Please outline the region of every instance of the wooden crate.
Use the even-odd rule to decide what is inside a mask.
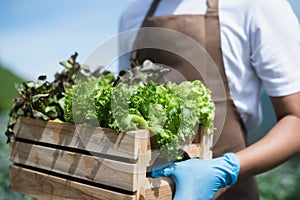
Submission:
[[[10,188],[15,191],[41,199],[81,199],[79,200],[92,199],[98,200],[107,199],[126,199],[130,200],[145,199],[149,200],[156,199],[171,200],[174,193],[174,184],[171,178],[167,177],[163,177],[154,179],[147,176],[148,167],[154,159],[156,153],[151,149],[150,138],[150,132],[146,130],[131,131],[124,133],[116,134],[115,130],[104,128],[89,128],[81,126],[75,126],[71,124],[48,121],[19,117],[14,128],[15,138],[10,144],[10,159],[14,164],[10,166]],[[212,136],[203,134],[202,130],[203,136],[198,137],[185,151],[192,157],[211,158],[212,155],[210,149],[212,140]]]

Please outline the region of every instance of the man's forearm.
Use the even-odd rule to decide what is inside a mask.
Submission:
[[[259,141],[248,147],[236,153],[237,158],[240,160],[240,170],[239,179],[246,177],[253,176],[271,169],[284,162],[292,157],[296,154],[300,152],[300,118],[292,115],[286,115],[272,128],[266,136]]]

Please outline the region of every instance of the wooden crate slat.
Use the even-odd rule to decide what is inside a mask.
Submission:
[[[137,200],[136,195],[125,194],[88,185],[73,181],[68,180],[54,176],[42,173],[27,169],[12,165],[9,170],[10,180],[10,189],[27,195],[41,199],[62,200],[107,200],[111,199],[122,200]]]
[[[16,124],[14,128],[15,137],[19,138],[56,145],[63,146],[85,150],[110,155],[123,157],[135,160],[138,158],[138,148],[139,136],[141,139],[147,130],[130,131],[125,133],[118,134],[112,129],[98,127],[92,128],[81,126],[76,126],[72,124],[67,123],[63,123],[51,121],[45,121],[31,118],[19,117]]]
[[[47,170],[83,179],[115,187],[134,192],[138,189],[137,177],[139,172],[138,171],[137,164],[133,164],[90,156],[82,154],[45,147],[41,146],[19,142],[10,142],[10,158],[12,162]]]
[[[168,177],[162,177],[154,179],[150,178],[146,178],[146,171],[156,157],[157,152],[151,151],[150,138],[150,132],[146,130],[131,131],[121,134],[116,134],[115,130],[98,127],[92,128],[77,126],[71,124],[20,117],[15,125],[14,130],[17,139],[10,146],[10,159],[21,166],[10,166],[10,175],[11,188],[16,191],[35,197],[43,199],[122,199],[171,200],[174,193],[174,183],[172,179]],[[211,149],[213,136],[205,134],[208,130],[202,127],[199,134],[193,140],[193,144],[185,146],[184,150],[188,153],[190,157],[199,157],[204,159],[208,159],[212,157]],[[33,166],[32,170],[29,169],[25,166]],[[125,190],[131,192],[129,196]],[[35,169],[37,168],[47,170],[47,171]],[[105,185],[110,186],[109,191]],[[92,154],[96,152],[99,154]],[[19,178],[22,176],[26,178]]]
[[[204,159],[212,159],[213,155],[212,147],[213,145],[213,135],[210,131],[209,133],[209,129],[205,127],[202,127],[203,131],[202,134],[203,134],[200,145],[199,153],[199,158]]]
[[[161,177],[157,178],[147,178],[144,184],[144,193],[141,193],[139,199],[154,200],[171,200],[173,199],[173,195],[175,191],[175,184],[173,180],[169,177]]]

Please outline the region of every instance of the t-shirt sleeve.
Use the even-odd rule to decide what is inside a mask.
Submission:
[[[251,48],[251,63],[262,82],[268,95],[273,96],[282,96],[292,94],[300,91],[300,28],[299,23],[288,1],[284,0],[258,0],[253,2],[251,10],[250,42]]]

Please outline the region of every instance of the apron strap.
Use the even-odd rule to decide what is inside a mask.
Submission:
[[[209,14],[214,14],[212,13],[217,14],[218,12],[218,0],[207,0],[207,9],[206,13]],[[141,26],[142,27],[146,26],[145,25],[146,19],[149,17],[153,16],[154,13],[157,7],[160,2],[160,0],[153,0],[152,4],[145,17]]]
[[[207,0],[207,9],[206,16],[218,16],[218,0]],[[153,15],[157,7],[160,2],[160,0],[153,0],[153,1],[146,15],[145,16],[143,21],[141,25],[141,28],[145,27],[148,17],[154,16]],[[131,58],[131,66],[134,67],[140,64],[137,59],[137,52],[135,49],[132,53]],[[134,42],[134,50],[136,46]],[[218,31],[214,31],[215,34]],[[215,35],[214,33],[213,35]]]
[[[161,0],[154,0],[144,19],[142,23],[141,27],[145,27],[145,25],[147,18],[153,16],[154,13],[160,1]]]
[[[218,14],[218,0],[207,0],[207,9],[206,14]]]
[[[153,15],[154,13],[160,1],[161,0],[153,0],[153,1],[150,8],[145,16],[145,17],[141,25],[141,28],[144,28],[146,24],[148,17],[154,16]],[[138,54],[136,48],[136,42],[134,42],[134,44],[133,49],[134,49],[131,55],[130,63],[131,67],[135,67],[141,64],[141,62],[140,64],[137,58],[138,57],[137,54]],[[139,36],[139,33],[138,34]]]
[[[218,0],[208,0],[208,7],[207,12],[205,16],[205,26],[206,38],[206,42],[205,46],[208,53],[211,57],[217,66],[219,70],[208,70],[208,73],[210,73],[209,77],[218,77],[218,74],[214,75],[213,73],[220,73],[224,81],[225,93],[228,99],[230,96],[228,82],[227,76],[226,76],[224,67],[222,51],[221,47],[220,24],[218,14]],[[216,90],[214,94],[216,99],[222,99],[222,94],[224,95],[225,94],[221,91],[223,87],[219,87],[218,84],[223,84],[223,82],[219,82],[215,80],[208,80],[208,82],[212,83],[207,85],[214,85],[214,90]],[[217,95],[221,95],[220,97]]]
[[[229,130],[225,130],[225,132],[230,132],[230,129],[239,128],[240,126],[240,131],[245,137],[246,129],[237,109],[231,97],[229,88],[228,79],[226,75],[224,66],[222,50],[221,45],[221,36],[219,16],[218,7],[218,0],[208,0],[208,7],[207,12],[205,16],[205,28],[206,40],[205,47],[208,53],[211,57],[217,66],[219,70],[207,70],[208,77],[216,77],[219,75],[214,73],[220,73],[223,80],[223,83],[217,80],[211,79],[208,80],[209,85],[213,87],[211,88],[214,92],[213,100],[225,98],[222,95],[226,95],[226,105],[221,105],[221,108],[225,109],[227,115],[226,120],[231,119],[237,119],[237,121],[232,121],[230,125],[227,124],[223,127],[229,127]],[[224,84],[225,93],[220,85],[220,84]],[[213,148],[217,154],[215,147],[219,143],[216,143]],[[245,145],[244,138],[238,140],[242,141]],[[224,137],[221,141],[226,139]],[[228,123],[227,121],[224,123]]]

